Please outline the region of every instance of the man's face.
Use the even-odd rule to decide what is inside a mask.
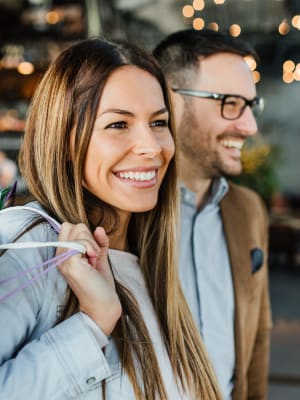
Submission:
[[[226,120],[221,115],[221,100],[192,97],[174,93],[175,107],[175,119],[181,153],[184,158],[197,169],[202,177],[209,179],[223,175],[237,175],[242,171],[241,161],[241,148],[248,137],[256,134],[257,130],[256,121],[250,108],[246,107],[242,115],[237,120]],[[248,99],[253,99],[256,95],[256,90],[251,71],[242,57],[238,55],[226,53],[221,53],[205,58],[200,62],[198,72],[191,86],[185,89],[213,92],[217,93],[241,95]]]

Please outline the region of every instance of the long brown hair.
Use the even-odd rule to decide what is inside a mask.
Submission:
[[[103,39],[90,39],[78,43],[66,49],[48,69],[35,93],[28,116],[24,140],[20,155],[20,168],[31,193],[51,214],[61,221],[68,221],[75,224],[83,222],[93,229],[90,213],[96,207],[99,211],[99,222],[109,233],[117,228],[119,221],[113,208],[85,191],[82,186],[82,173],[86,154],[103,88],[108,78],[113,71],[125,65],[133,65],[147,71],[157,79],[163,91],[166,106],[170,111],[170,106],[165,79],[156,61],[141,49],[125,42],[113,43]],[[178,209],[176,157],[173,157],[161,186],[157,205],[153,210],[144,213],[132,214],[128,235],[131,248],[139,257],[141,267],[157,317],[161,332],[178,385],[195,399],[212,400],[220,398],[215,379],[200,338],[181,290],[177,268],[177,213]],[[113,334],[123,366],[132,383],[137,399],[166,399],[166,392],[152,343],[143,318],[136,301],[129,291],[116,281],[116,288],[122,304],[123,314],[117,324]],[[77,299],[69,288],[67,302],[63,315],[65,319],[79,309]],[[72,129],[74,133],[74,157],[70,155],[70,137]],[[141,386],[135,367],[137,361],[142,379]],[[174,133],[170,121],[170,131]]]

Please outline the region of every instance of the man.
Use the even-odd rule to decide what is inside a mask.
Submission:
[[[236,175],[241,173],[241,150],[247,138],[257,134],[257,125],[253,112],[263,106],[262,99],[258,98],[251,71],[244,57],[250,54],[255,58],[255,53],[248,46],[221,33],[208,31],[183,30],[170,35],[155,49],[154,54],[159,61],[169,81],[175,114],[175,121],[179,139],[181,170],[182,212],[180,250],[180,275],[185,294],[201,333],[212,362],[225,400],[259,400],[266,399],[269,356],[269,346],[271,322],[267,270],[268,225],[266,212],[258,195],[248,189],[227,182],[224,176]]]

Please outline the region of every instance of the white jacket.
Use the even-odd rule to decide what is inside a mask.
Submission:
[[[0,400],[60,400],[71,399],[98,400],[102,398],[101,382],[106,378],[106,400],[129,400],[135,398],[129,381],[122,371],[120,361],[113,342],[103,335],[103,342],[107,344],[104,353],[82,314],[78,313],[56,325],[55,324],[63,303],[66,290],[66,283],[63,277],[55,268],[30,286],[0,304]],[[0,280],[12,276],[52,257],[56,249],[50,248],[19,249],[7,250],[0,258]],[[23,210],[0,213],[0,243],[9,243],[27,226],[37,217],[31,212]],[[48,223],[41,223],[22,236],[19,241],[57,241],[57,234]],[[0,297],[30,278],[36,272],[32,272],[11,283],[0,286]],[[32,203],[31,206],[39,207],[38,203]]]
[[[106,391],[106,400],[135,400],[131,382],[123,370],[113,341],[106,337],[96,325],[80,312],[58,324],[56,322],[64,304],[67,284],[61,274],[54,268],[28,287],[0,303],[0,400],[65,400],[69,399],[86,400],[102,400],[102,383],[105,379]],[[170,400],[180,400],[188,398],[177,385],[163,341],[152,304],[136,257],[131,254],[109,249],[115,275],[118,280],[132,292],[139,304],[155,349],[167,393]],[[0,281],[24,271],[53,257],[55,253],[55,247],[7,250],[0,258]],[[25,209],[12,208],[12,211],[0,211],[0,243],[10,243],[39,216]],[[36,225],[17,240],[26,242],[35,241],[45,242],[50,241],[57,241],[57,233],[47,222]],[[36,271],[29,272],[8,284],[0,284],[0,299],[14,288],[31,279]],[[41,208],[38,203],[31,203],[31,207]]]

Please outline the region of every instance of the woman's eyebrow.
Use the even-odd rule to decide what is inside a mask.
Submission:
[[[112,108],[110,109],[108,109],[100,113],[98,116],[99,117],[103,115],[108,113],[112,113],[126,115],[132,116],[135,115],[131,112],[127,110],[120,109],[116,109]]]
[[[108,109],[100,113],[97,117],[98,118],[103,115],[106,114],[111,113],[125,115],[130,116],[134,116],[134,113],[127,110],[115,108],[110,108],[112,109]],[[168,109],[165,107],[162,108],[152,113],[151,116],[153,117],[161,114],[168,113]]]
[[[155,111],[152,115],[152,116],[156,116],[161,114],[168,113],[168,109],[165,107],[163,107],[163,108],[157,111]]]

